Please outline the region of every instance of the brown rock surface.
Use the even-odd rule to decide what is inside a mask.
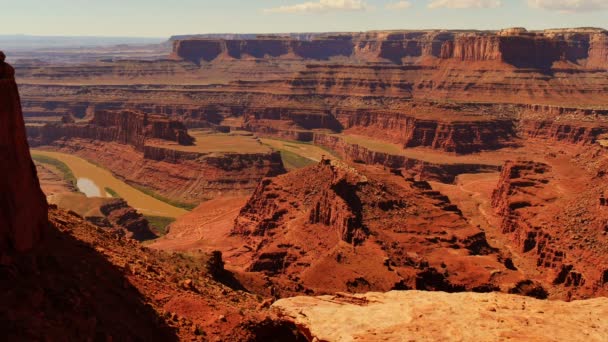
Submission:
[[[5,56],[0,52],[0,214],[0,251],[24,251],[33,248],[43,235],[43,231],[48,223],[46,199],[40,188],[35,167],[30,155],[28,146],[18,90],[15,81],[13,68],[4,62]]]
[[[214,280],[205,265],[212,258],[204,254],[174,255],[148,250],[135,241],[87,223],[80,218],[61,210],[51,209],[49,216],[51,224],[45,239],[26,254],[18,255],[9,260],[3,258],[0,275],[5,281],[0,282],[0,328],[7,340],[14,341],[49,339],[54,340],[84,340],[93,339],[169,341],[206,340],[211,337],[224,340],[255,341],[271,337],[287,340],[297,340],[291,325],[279,322],[271,312],[258,306],[262,299],[230,288]]]
[[[250,249],[249,260],[242,266],[249,272],[263,272],[275,289],[275,295],[284,296],[293,293],[329,293],[339,291],[364,292],[372,290],[411,289],[441,290],[453,292],[464,291],[488,291],[502,289],[506,291],[522,279],[520,274],[505,267],[506,256],[490,246],[481,230],[468,224],[462,217],[458,208],[439,192],[433,191],[427,182],[417,182],[375,167],[355,166],[326,160],[316,165],[273,178],[264,179],[235,220],[233,236],[240,237]],[[242,255],[225,257],[228,263],[244,259]]]
[[[606,157],[602,150],[591,150],[568,164],[552,162],[553,166],[542,163],[521,160],[505,163],[497,187],[492,196],[492,204],[502,221],[500,229],[519,250],[520,254],[535,261],[537,270],[545,269],[549,272],[541,272],[541,279],[552,284],[556,292],[562,292],[565,298],[584,298],[606,294],[608,290],[606,266],[608,262],[605,254],[608,249],[605,230],[606,215],[602,201],[606,188],[604,180],[590,175],[581,179],[585,173],[574,166],[579,163],[590,163],[587,167],[592,169],[606,164]]]
[[[558,301],[543,301],[519,296],[494,293],[486,294],[468,293],[450,294],[439,292],[394,291],[386,293],[371,293],[356,295],[339,295],[316,297],[297,297],[279,300],[271,306],[285,320],[294,323],[310,340],[329,341],[399,341],[409,340],[424,341],[500,341],[604,341],[608,333],[608,323],[602,317],[608,314],[608,299],[604,298],[566,303]]]

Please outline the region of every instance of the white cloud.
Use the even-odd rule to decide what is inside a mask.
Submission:
[[[588,11],[595,10],[608,9],[608,0],[528,0],[529,6],[535,8],[540,8],[550,10],[566,11],[570,12],[575,11]]]
[[[318,1],[312,1],[291,5],[282,6],[274,8],[266,9],[263,12],[270,13],[297,13],[318,12],[341,11],[360,11],[369,8],[365,1],[361,0],[320,0]]]
[[[390,3],[386,5],[387,10],[388,9],[395,10],[407,9],[411,7],[412,5],[413,4],[409,1],[397,1],[399,2]]]
[[[502,3],[500,0],[432,0],[427,6],[432,9],[439,8],[455,8],[459,9],[472,8],[493,8],[500,7]]]

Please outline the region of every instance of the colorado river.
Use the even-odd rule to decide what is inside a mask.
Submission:
[[[176,218],[183,215],[188,212],[181,208],[176,207],[159,200],[140,191],[115,177],[111,172],[95,165],[83,159],[76,156],[63,153],[38,150],[32,150],[32,153],[53,158],[59,160],[64,163],[69,167],[76,178],[79,190],[89,197],[104,197],[108,196],[105,189],[109,188],[116,192],[120,197],[124,199],[133,207],[143,214],[154,216],[160,216]]]

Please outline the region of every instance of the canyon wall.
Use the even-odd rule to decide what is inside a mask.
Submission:
[[[602,135],[608,133],[608,110],[602,109],[587,109],[541,105],[526,105],[519,108],[518,113],[517,131],[521,137],[533,139],[538,138],[551,141],[565,143],[585,145],[589,145],[593,143]]]
[[[584,186],[576,183],[576,177],[563,179],[573,171],[558,169],[543,163],[520,160],[506,162],[502,170],[497,187],[492,195],[492,204],[501,220],[500,230],[519,251],[524,256],[533,260],[537,269],[545,269],[540,275],[557,289],[556,293],[562,292],[564,297],[568,299],[602,295],[608,292],[608,274],[606,254],[608,248],[605,237],[606,231],[605,225],[606,219],[603,197],[606,190],[605,181],[590,176]],[[605,155],[594,153],[593,161],[588,160],[584,163],[595,164],[599,161],[605,164]]]
[[[12,250],[23,251],[30,249],[40,240],[48,223],[48,209],[46,198],[40,188],[35,167],[30,155],[21,108],[18,90],[15,81],[13,68],[5,62],[5,55],[0,51],[0,214],[0,251],[7,252]]]
[[[97,111],[89,122],[85,124],[68,123],[64,124],[48,124],[41,126],[28,126],[28,135],[33,146],[48,145],[59,139],[80,138],[85,138],[103,141],[112,141],[133,146],[139,150],[143,150],[147,140],[152,139],[166,140],[183,145],[192,145],[194,140],[189,134],[181,122],[162,117],[134,111]]]
[[[395,169],[402,169],[408,172],[416,175],[423,180],[433,180],[451,184],[455,179],[457,175],[465,173],[494,172],[500,168],[496,166],[480,164],[466,164],[434,163],[421,160],[403,155],[399,155],[376,151],[371,150],[363,146],[346,142],[342,137],[324,134],[315,134],[313,142],[317,145],[325,147],[335,152],[343,159],[353,162],[358,162],[368,164],[376,164]]]
[[[337,119],[342,125],[343,129],[356,133],[403,145],[403,147],[429,147],[434,149],[464,154],[487,150],[498,149],[510,145],[516,134],[512,120],[487,117],[483,118],[482,111],[475,113],[469,121],[457,121],[463,117],[463,112],[476,110],[472,108],[468,109],[464,106],[448,110],[440,108],[440,105],[430,110],[430,105],[422,103],[413,103],[399,111],[359,110],[337,109],[335,114]],[[429,110],[435,113],[431,116],[439,117],[442,113],[446,113],[442,119],[424,119],[422,113]]]
[[[551,68],[555,62],[567,62],[591,68],[606,68],[607,32],[601,29],[553,30],[529,32],[524,29],[508,29],[500,31],[412,31],[349,33],[319,36],[309,40],[298,40],[287,37],[266,37],[254,39],[190,39],[174,40],[172,57],[197,63],[213,61],[217,59],[235,59],[250,58],[254,59],[275,58],[309,60],[326,60],[332,58],[338,58],[369,62],[385,61],[400,64],[405,60],[422,60],[427,57],[468,62],[478,62],[495,61],[520,68],[535,68],[544,69]]]

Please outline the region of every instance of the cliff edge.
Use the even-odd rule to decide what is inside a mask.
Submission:
[[[14,69],[6,63],[4,53],[0,52],[0,214],[0,252],[13,250],[24,251],[32,248],[41,237],[43,230],[48,223],[48,209],[46,198],[40,188],[35,167],[31,158],[28,146],[18,90],[14,76]]]

